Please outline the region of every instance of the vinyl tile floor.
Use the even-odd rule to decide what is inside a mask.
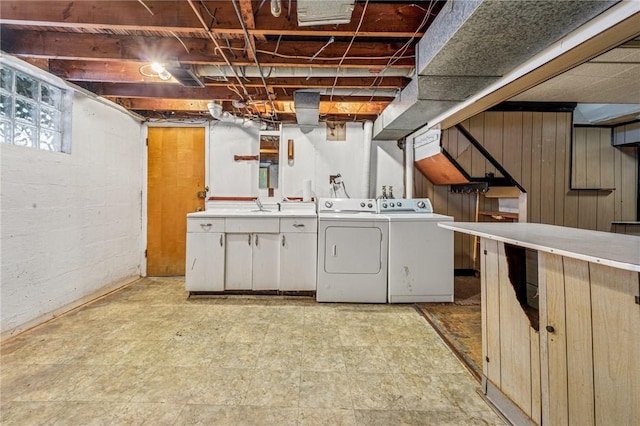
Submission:
[[[312,298],[269,296],[220,296],[205,298],[187,298],[182,278],[144,278],[89,304],[2,343],[0,363],[0,424],[8,425],[400,425],[501,425],[505,424],[480,395],[478,383],[412,305],[317,304]]]

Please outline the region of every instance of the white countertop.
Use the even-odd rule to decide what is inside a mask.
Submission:
[[[269,218],[292,217],[299,217],[314,218],[317,216],[315,211],[303,210],[304,209],[296,210],[287,210],[283,211],[273,210],[265,211],[239,210],[231,210],[216,209],[214,210],[208,210],[199,212],[189,213],[186,218],[223,218],[227,217],[242,218]]]
[[[554,254],[565,256],[622,269],[640,272],[640,237],[628,235],[533,223],[486,223],[464,222],[444,222],[437,225],[443,228],[478,236]]]

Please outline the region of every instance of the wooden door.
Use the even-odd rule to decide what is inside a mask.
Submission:
[[[198,192],[205,189],[204,145],[205,139],[204,128],[148,128],[148,185],[147,214],[148,218],[147,229],[147,276],[164,276],[185,275],[186,230],[186,213],[204,209],[204,199],[198,197]]]

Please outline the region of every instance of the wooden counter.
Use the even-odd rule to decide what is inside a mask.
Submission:
[[[534,424],[625,425],[637,424],[640,414],[640,244],[639,237],[540,224],[520,223],[439,223],[443,228],[479,236],[481,240],[483,383],[487,397],[515,424]],[[535,276],[538,286],[537,311],[522,296],[521,277]],[[529,257],[535,257],[536,262],[530,264]]]

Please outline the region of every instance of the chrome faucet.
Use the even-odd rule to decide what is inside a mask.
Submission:
[[[263,205],[259,199],[260,198],[257,198],[254,200],[259,210],[260,211],[264,211],[264,209]]]

